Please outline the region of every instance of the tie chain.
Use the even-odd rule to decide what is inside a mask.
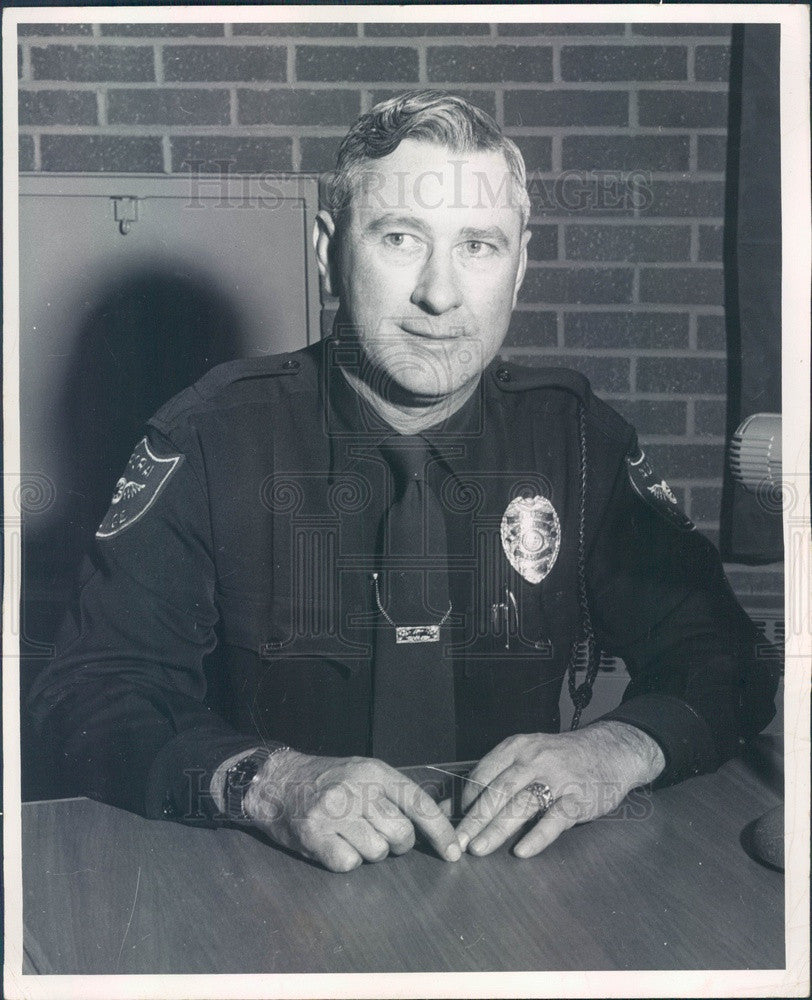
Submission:
[[[378,580],[379,574],[375,572],[371,574],[374,585],[376,605],[379,611],[386,621],[390,625],[397,630],[399,627],[392,619],[382,605],[380,595]],[[442,618],[436,624],[433,628],[439,628],[446,623],[452,612],[452,602],[449,601],[448,609]]]

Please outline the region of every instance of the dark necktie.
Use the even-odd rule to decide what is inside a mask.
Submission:
[[[378,592],[381,610],[376,634],[373,688],[373,754],[395,766],[455,760],[456,753],[453,660],[444,650],[450,640],[450,613],[445,519],[439,501],[426,480],[427,466],[431,459],[428,442],[420,436],[397,435],[386,440],[380,449],[390,466],[394,487],[394,499],[384,514],[379,535]]]

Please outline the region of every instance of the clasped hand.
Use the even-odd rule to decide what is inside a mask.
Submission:
[[[547,785],[554,802],[521,839],[513,850],[519,858],[537,855],[571,825],[597,818],[616,807],[631,789],[654,780],[665,765],[661,749],[649,736],[628,724],[610,721],[593,725],[575,733],[514,735],[503,741],[478,762],[466,779],[462,802],[464,816],[455,831],[449,820],[450,802],[435,803],[418,785],[384,762],[368,758],[325,758],[290,751],[270,757],[245,797],[245,809],[254,824],[276,842],[339,873],[412,849],[418,830],[442,858],[455,862],[466,847],[474,856],[492,853],[539,814],[539,799],[532,790],[533,783]]]
[[[520,858],[530,857],[545,849],[563,832],[578,823],[595,819],[615,808],[633,788],[654,781],[666,764],[660,746],[638,728],[623,723],[611,721],[595,724],[577,732],[517,735],[506,739],[479,761],[467,777],[462,797],[463,818],[455,831],[461,848],[475,855],[487,855],[498,848],[539,814],[539,799],[531,787],[537,783],[548,787],[552,795],[552,804],[517,843],[513,852]],[[451,805],[446,801],[440,805],[447,813]]]

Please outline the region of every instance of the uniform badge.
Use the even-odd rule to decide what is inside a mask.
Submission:
[[[666,481],[655,474],[644,452],[638,447],[635,453],[626,456],[627,471],[631,485],[637,495],[651,508],[677,529],[688,531],[694,530],[695,526],[680,507],[677,498]]]
[[[503,515],[501,523],[501,537],[503,549],[510,564],[524,579],[533,584],[539,583],[550,573],[559,553],[561,533],[558,515],[549,500],[537,495],[531,498],[518,497],[511,500]]]
[[[153,504],[168,481],[181,459],[181,455],[162,457],[155,455],[150,448],[145,436],[136,447],[116,485],[109,509],[95,534],[98,539],[110,539],[141,518]]]

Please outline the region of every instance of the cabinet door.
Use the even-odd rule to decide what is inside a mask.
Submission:
[[[319,292],[309,235],[318,205],[317,181],[313,176],[253,177],[26,175],[20,178],[19,231],[20,289],[20,391],[22,471],[46,499],[23,514],[24,635],[34,643],[48,641],[71,587],[76,565],[106,509],[115,483],[148,417],[168,399],[220,362],[238,357],[300,349],[319,336]]]

